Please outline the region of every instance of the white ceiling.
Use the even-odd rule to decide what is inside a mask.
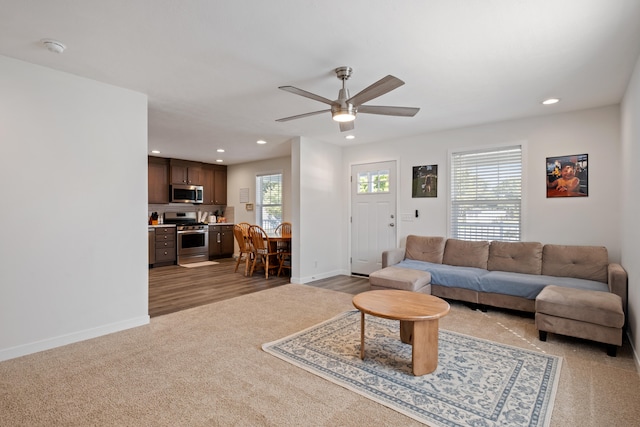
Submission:
[[[227,165],[289,154],[291,137],[304,136],[340,145],[359,144],[508,119],[619,104],[640,51],[640,1],[636,0],[275,0],[251,0],[0,0],[0,54],[148,94],[149,106],[149,150],[158,149],[161,156],[212,162],[221,157]],[[324,109],[327,105],[279,90],[277,86],[290,85],[336,100],[341,83],[332,70],[345,65],[355,69],[347,85],[352,95],[389,73],[405,81],[405,85],[366,104],[418,107],[422,110],[413,118],[359,114],[355,122],[355,140],[347,142],[329,113],[281,123],[275,119]],[[50,53],[39,43],[42,38],[55,38],[68,46],[63,54]],[[554,106],[542,106],[540,102],[551,95],[563,100]],[[265,139],[269,144],[257,146],[257,139]]]

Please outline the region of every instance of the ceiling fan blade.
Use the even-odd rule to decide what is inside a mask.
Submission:
[[[275,120],[278,122],[284,122],[292,120],[306,117],[323,113],[332,111],[330,110],[332,109],[325,109],[327,110],[323,110],[302,114],[293,116],[279,119]]]
[[[312,93],[292,86],[280,86],[279,89],[295,94],[308,98],[330,105],[332,105],[336,102],[330,100],[326,98]]]
[[[347,100],[347,102],[352,104],[355,108],[373,99],[389,92],[403,85],[403,81],[391,75],[387,75],[387,76],[374,83]]]
[[[363,105],[358,107],[357,112],[360,113],[376,114],[381,115],[399,116],[412,117],[416,115],[419,112],[420,108],[406,107],[382,106],[369,106]]]
[[[341,122],[339,123],[341,132],[349,131],[354,129],[354,121],[350,121],[348,122]]]

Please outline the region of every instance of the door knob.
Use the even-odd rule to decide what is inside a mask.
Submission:
[[[390,223],[389,225],[390,227],[394,227],[396,225],[394,223]]]

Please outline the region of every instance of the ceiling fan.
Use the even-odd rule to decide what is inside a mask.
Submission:
[[[339,92],[338,99],[333,101],[326,98],[292,86],[281,86],[279,89],[327,104],[332,108],[283,118],[276,120],[278,122],[284,122],[327,112],[331,112],[333,119],[339,123],[342,132],[354,129],[354,121],[357,113],[363,113],[383,115],[413,117],[418,113],[419,108],[386,106],[371,106],[362,104],[387,93],[403,85],[403,81],[391,75],[384,77],[350,98],[349,92],[345,87],[345,81],[349,79],[353,71],[352,67],[344,66],[334,69],[338,79],[342,80],[342,88]]]

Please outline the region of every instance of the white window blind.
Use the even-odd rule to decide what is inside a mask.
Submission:
[[[256,177],[256,221],[267,233],[275,231],[275,229],[282,221],[283,216],[282,197],[282,174],[271,174],[269,175],[260,175]]]
[[[453,153],[451,161],[451,203],[450,226],[451,237],[472,241],[486,240],[519,241],[521,236],[521,200],[522,178],[522,150],[521,146],[495,148],[494,149]]]

